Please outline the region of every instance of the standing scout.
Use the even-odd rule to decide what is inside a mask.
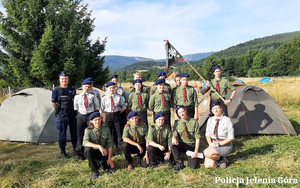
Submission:
[[[101,106],[101,97],[99,92],[97,91],[99,90],[93,89],[93,81],[91,77],[85,79],[90,82],[91,82],[91,87],[92,87],[90,92],[94,94],[97,98],[99,103],[99,106]]]
[[[142,90],[142,81],[141,79],[137,79],[133,81],[133,85],[135,89],[129,96],[128,103],[128,107],[134,111],[136,111],[137,112],[139,117],[139,121],[146,124],[148,127],[147,112],[148,104],[149,100],[149,96],[148,93],[142,93],[141,88]]]
[[[228,79],[224,78],[221,77],[221,68],[219,65],[215,65],[217,66],[213,67],[212,72],[213,73],[215,77],[211,81],[212,86],[225,100],[225,97],[227,93],[227,89],[231,90],[232,92],[231,96],[226,100],[223,102],[217,94],[212,90],[209,91],[212,93],[210,93],[212,101],[219,101],[221,104],[222,110],[223,108],[224,115],[228,116],[227,107],[227,105],[229,105],[237,92],[236,89],[231,83]]]
[[[138,79],[142,80],[142,77],[140,72],[135,72],[133,75],[134,79],[133,77],[133,80],[137,80]],[[149,91],[147,86],[146,85],[142,85],[142,87],[141,92],[144,93],[148,93]],[[130,93],[134,92],[135,90],[135,88],[134,87],[130,87]]]
[[[171,132],[170,128],[166,125],[164,123],[164,114],[160,112],[155,115],[155,125],[153,125],[149,127],[147,140],[148,144],[147,151],[150,163],[149,166],[153,168],[158,166],[157,165],[156,159],[158,156],[160,160],[165,162],[167,164],[171,164],[170,160],[171,152],[169,145],[168,147],[169,142],[171,139]]]
[[[197,93],[193,87],[189,85],[188,84],[190,75],[186,73],[183,73],[180,75],[181,79],[181,86],[180,86],[175,90],[175,94],[173,98],[174,100],[174,109],[179,106],[182,105],[186,107],[188,117],[198,120],[198,104]],[[176,113],[175,115],[175,119],[178,119],[178,117]]]
[[[115,93],[115,83],[113,82],[108,82],[106,85],[107,92],[106,92],[105,96],[102,97],[101,104],[101,111],[107,114],[105,120],[107,125],[109,126],[114,139],[115,145],[117,146],[121,146],[119,145],[122,139],[122,135],[123,127],[120,123],[120,113],[125,111],[126,109],[125,101],[123,100],[121,95]]]
[[[155,117],[155,113],[156,114],[163,111],[165,119],[165,124],[169,126],[169,128],[171,128],[170,117],[170,109],[173,105],[172,104],[171,95],[170,93],[165,91],[165,79],[161,79],[157,80],[155,84],[156,84],[157,88],[156,92],[152,95],[151,96],[149,102],[149,109],[154,112],[153,115],[153,117]]]
[[[89,126],[85,131],[83,140],[84,152],[85,155],[89,162],[89,168],[90,166],[92,172],[92,176],[91,178],[92,180],[96,179],[99,175],[99,171],[100,167],[102,167],[104,171],[109,172],[109,170],[114,168],[114,164],[112,160],[112,152],[113,142],[111,134],[109,129],[106,125],[102,123],[102,119],[99,112],[93,112],[89,117]]]
[[[145,162],[142,162],[147,158],[146,155],[146,142],[147,130],[148,132],[147,126],[143,123],[139,123],[138,114],[137,112],[133,111],[131,111],[128,115],[129,123],[125,126],[123,134],[123,139],[122,150],[128,163],[128,170],[132,170],[133,168],[133,161],[131,155],[132,154],[137,154],[140,158],[141,166],[145,167],[146,166]]]
[[[174,167],[174,171],[177,172],[186,167],[184,165],[180,157],[181,152],[182,153],[186,153],[188,150],[194,153],[190,156],[188,156],[188,161],[190,168],[195,169],[199,167],[200,160],[197,157],[200,145],[200,127],[197,121],[197,120],[191,118],[187,116],[187,111],[185,107],[181,105],[181,106],[177,107],[176,112],[177,114],[180,118],[180,120],[174,123],[172,139],[170,144],[173,156],[176,163],[176,166]]]
[[[84,160],[84,149],[82,145],[83,138],[84,134],[84,130],[87,128],[89,119],[89,115],[93,112],[101,110],[100,109],[99,101],[98,100],[94,93],[91,92],[92,86],[91,87],[92,81],[88,78],[82,81],[82,92],[74,97],[74,110],[78,112],[77,117],[77,140],[76,151],[78,158]]]
[[[68,125],[70,131],[72,146],[73,144],[73,149],[75,152],[77,140],[76,127],[76,112],[74,111],[73,102],[74,97],[76,93],[76,89],[72,87],[68,87],[69,77],[64,73],[66,72],[62,72],[59,76],[60,87],[54,89],[52,93],[52,100],[51,98],[52,105],[55,109],[56,121],[56,127],[59,131],[59,137],[58,141],[59,143],[59,147],[61,151],[61,154],[63,158],[69,158],[69,157],[66,153],[66,145],[67,139],[66,137]]]
[[[157,80],[161,79],[165,79],[166,77],[166,73],[164,71],[160,71],[157,75]],[[167,83],[165,83],[165,86],[164,91],[167,91],[165,92],[171,93],[171,86]],[[155,85],[157,84],[153,85],[150,91],[150,96],[154,94],[157,89],[157,85]]]

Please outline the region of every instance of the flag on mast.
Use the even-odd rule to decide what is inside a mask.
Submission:
[[[166,41],[165,45],[166,53],[166,72],[168,72],[169,67],[174,64],[181,62],[185,61],[184,60],[184,59],[180,53],[172,46],[168,40],[164,40]]]

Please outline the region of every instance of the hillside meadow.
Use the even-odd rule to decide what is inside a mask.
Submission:
[[[57,143],[51,144],[38,145],[27,143],[20,143],[0,141],[0,187],[299,187],[300,175],[300,136],[294,136],[279,135],[275,136],[264,136],[238,137],[233,141],[234,149],[231,155],[228,157],[231,162],[227,169],[205,169],[202,164],[200,169],[194,170],[186,168],[178,173],[174,173],[172,167],[161,165],[157,168],[153,169],[144,169],[137,167],[133,172],[128,172],[126,163],[121,154],[118,153],[113,157],[117,170],[114,174],[105,174],[100,170],[101,175],[95,182],[90,180],[91,173],[87,161],[78,161],[72,153],[70,143],[68,143],[68,152],[72,157],[68,160],[60,158],[59,151]],[[260,83],[258,78],[240,78],[248,85],[255,85],[260,87],[267,91],[278,103],[283,109],[293,125],[298,135],[300,132],[300,77],[288,77],[286,78],[275,78],[274,82],[264,84]],[[201,140],[201,151],[206,147],[206,143],[204,139]],[[121,84],[127,90],[132,84]],[[152,123],[152,117],[150,112],[148,120]],[[191,85],[198,84],[198,82],[191,82]],[[143,83],[150,86],[154,83]]]

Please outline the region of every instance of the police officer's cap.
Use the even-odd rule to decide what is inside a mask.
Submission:
[[[157,75],[157,77],[164,76],[166,76],[166,73],[164,71],[160,71]]]
[[[136,83],[141,83],[142,85],[142,80],[141,79],[137,79],[133,81],[133,85]]]
[[[89,115],[89,120],[92,120],[98,117],[100,117],[100,113],[98,112],[94,112]]]
[[[211,109],[215,106],[220,106],[221,108],[221,102],[219,101],[212,101],[211,106],[210,104],[210,109]]]
[[[212,68],[212,73],[217,69],[221,69],[221,66],[219,65],[217,65]]]
[[[87,84],[91,85],[92,83],[92,79],[91,78],[87,78],[83,80],[82,85],[86,85]]]
[[[155,84],[157,85],[161,83],[165,83],[165,79],[160,79],[158,80],[157,80]]]
[[[160,113],[156,113],[154,118],[155,120],[161,117],[164,117],[164,113],[162,112],[158,112]]]
[[[189,78],[191,76],[187,73],[183,73],[179,76],[181,77],[185,77]]]
[[[110,80],[114,78],[118,79],[118,75],[112,75],[110,78]]]
[[[127,118],[128,117],[129,120],[130,118],[138,116],[138,113],[136,111],[132,111],[128,114]]]
[[[107,83],[106,83],[105,87],[108,88],[106,87],[117,85],[113,82],[109,82]]]
[[[179,109],[186,107],[183,105],[179,105],[176,109],[176,114],[178,114]]]
[[[59,76],[69,76],[64,72],[65,71],[61,72]]]

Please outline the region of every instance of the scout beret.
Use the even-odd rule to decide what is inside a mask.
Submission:
[[[179,77],[185,77],[189,78],[191,76],[187,73],[183,73],[179,75],[181,76]]]
[[[108,82],[108,84],[107,82],[105,86],[106,88],[110,86],[115,85],[115,83],[113,82]]]
[[[110,80],[114,78],[117,78],[118,80],[118,75],[112,75],[110,78]]]
[[[92,79],[91,78],[87,78],[83,80],[82,85],[86,85],[87,84],[91,85],[92,83]]]
[[[217,65],[212,68],[212,73],[217,69],[221,69],[221,66],[219,65]]]
[[[61,72],[59,76],[69,76],[64,72],[65,71]]]
[[[210,109],[211,109],[215,106],[221,106],[221,105],[220,101],[212,101],[211,106],[210,104]]]
[[[142,80],[141,79],[137,79],[133,81],[133,85],[136,83],[141,83],[142,85]]]
[[[161,117],[164,117],[164,113],[162,112],[158,112],[160,113],[156,113],[154,119],[155,120]]]
[[[166,76],[166,73],[164,71],[160,71],[157,75],[157,77],[164,76]]]
[[[133,117],[138,116],[138,113],[136,111],[133,111],[129,112],[129,113],[127,117],[129,118],[127,119],[129,119]]]
[[[160,79],[156,81],[155,85],[157,85],[161,83],[165,83],[165,79]]]
[[[176,114],[178,114],[178,110],[181,108],[185,108],[185,106],[184,105],[181,105],[177,106],[176,110]]]
[[[98,112],[94,112],[89,115],[89,120],[93,120],[95,118],[100,117],[100,113]]]

